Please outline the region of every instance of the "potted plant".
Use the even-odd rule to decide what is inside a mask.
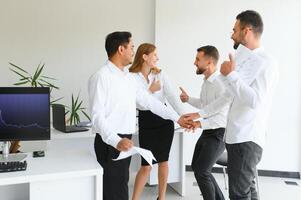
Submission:
[[[17,75],[19,76],[19,81],[13,84],[17,86],[22,85],[28,85],[32,87],[49,87],[50,89],[50,96],[52,99],[51,92],[54,89],[58,89],[60,88],[50,82],[57,80],[56,79],[51,77],[43,75],[43,71],[45,64],[39,63],[34,73],[32,74],[29,73],[24,69],[10,62],[8,63],[13,67],[9,68],[9,69]],[[16,153],[20,147],[20,141],[13,141],[11,142],[10,151],[12,153]],[[64,97],[60,97],[62,98],[55,99],[51,101],[50,102],[51,105],[58,101],[62,99]]]
[[[34,73],[32,74],[28,73],[27,71],[20,67],[14,64],[9,62],[9,64],[13,67],[8,69],[10,69],[10,70],[19,76],[19,81],[13,84],[17,86],[22,85],[28,85],[32,87],[49,87],[50,89],[50,93],[51,93],[53,89],[58,89],[60,88],[50,82],[55,81],[56,81],[56,79],[48,76],[43,75],[43,71],[45,64],[39,63]],[[56,99],[51,101],[50,104],[53,104],[58,101],[62,99],[63,97]]]
[[[82,113],[90,122],[91,120],[88,114],[85,112],[86,108],[84,107],[82,107],[83,101],[84,100],[79,100],[79,93],[75,99],[73,93],[72,95],[72,100],[71,107],[67,107],[68,110],[66,114],[69,113],[70,113],[70,117],[67,119],[67,123],[68,121],[70,125],[78,124],[80,121],[80,113]]]

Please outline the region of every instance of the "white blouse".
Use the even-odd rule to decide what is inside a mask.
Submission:
[[[153,93],[151,93],[151,95],[160,101],[165,104],[167,101],[178,114],[181,115],[186,113],[184,109],[178,93],[177,93],[175,88],[172,84],[169,78],[161,71],[159,74],[151,73],[148,76],[149,82],[147,82],[147,81],[141,72],[135,73],[134,74],[138,84],[139,85],[145,90],[149,92],[149,88],[154,80],[158,81],[159,80],[160,81],[161,89]],[[148,109],[141,105],[137,104],[137,108],[140,110],[148,110]]]

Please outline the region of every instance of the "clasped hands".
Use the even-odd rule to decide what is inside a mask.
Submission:
[[[193,121],[195,120],[199,118],[201,118],[200,117],[199,113],[189,113],[181,116],[177,122],[181,127],[185,128],[186,131],[189,132],[201,127],[201,125],[200,121]],[[133,146],[133,141],[127,138],[122,138],[117,145],[117,149],[120,151],[126,151],[130,150]]]
[[[195,130],[196,129],[201,127],[201,125],[200,121],[193,121],[195,120],[200,118],[200,117],[199,113],[187,113],[189,114],[185,114],[181,116],[177,122],[181,127],[185,128],[185,130],[189,132],[192,131],[194,132]]]

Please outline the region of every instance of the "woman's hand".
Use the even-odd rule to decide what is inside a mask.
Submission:
[[[152,73],[155,74],[159,74],[161,71],[161,69],[157,67],[153,67],[151,70]]]
[[[160,90],[161,88],[160,80],[158,80],[154,79],[149,88],[149,90],[152,94],[153,93]]]

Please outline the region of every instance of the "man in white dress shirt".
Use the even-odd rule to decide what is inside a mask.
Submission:
[[[163,118],[172,120],[178,122],[181,126],[189,128],[189,123],[175,113],[138,86],[133,74],[129,73],[126,66],[131,63],[134,53],[133,49],[134,45],[131,37],[131,33],[127,32],[114,32],[106,36],[105,47],[108,57],[107,63],[98,70],[89,80],[89,101],[93,127],[93,131],[97,133],[95,139],[94,147],[98,162],[103,168],[104,173],[103,178],[103,200],[128,200],[128,188],[130,157],[122,160],[114,161],[112,159],[117,158],[121,151],[127,151],[132,148],[133,144],[131,140],[131,135],[136,131],[136,103],[142,105]]]
[[[218,77],[219,73],[215,68],[219,58],[218,50],[213,46],[207,45],[197,49],[197,53],[194,65],[197,67],[196,74],[204,74],[204,80],[199,98],[189,97],[185,91],[181,87],[182,92],[180,96],[182,102],[187,102],[196,108],[203,110],[203,119],[197,122],[203,131],[195,146],[191,167],[192,167],[196,179],[204,200],[224,200],[224,196],[211,172],[214,165],[219,157],[225,151],[225,145],[223,139],[227,120],[227,116],[229,108],[229,103],[210,112],[206,112],[211,103],[223,95],[224,89],[222,84]]]
[[[274,89],[278,79],[278,70],[276,64],[270,55],[265,52],[260,43],[260,38],[263,31],[263,24],[261,16],[255,11],[248,10],[237,15],[231,38],[234,42],[234,48],[246,48],[250,55],[243,58],[237,56],[237,64],[230,54],[230,61],[225,61],[221,66],[220,72],[226,91],[224,98],[214,103],[215,107],[221,106],[228,98],[231,102],[225,136],[226,147],[228,154],[229,193],[230,200],[254,200],[258,199],[254,181],[257,164],[260,162],[265,141],[265,135],[268,115]],[[192,114],[191,119],[198,118],[197,114]]]

